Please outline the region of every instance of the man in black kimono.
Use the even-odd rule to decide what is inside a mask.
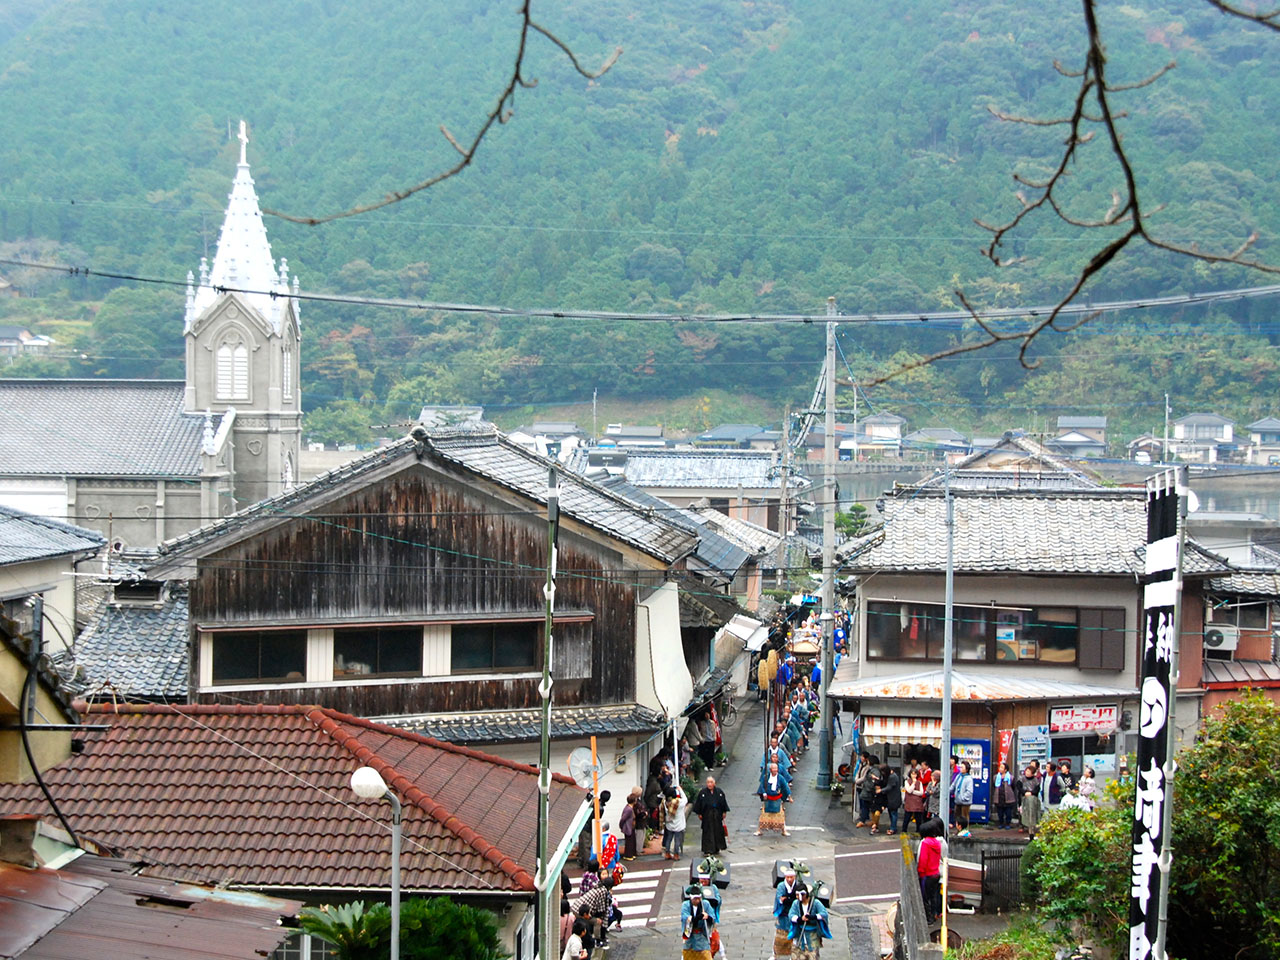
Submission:
[[[700,817],[702,826],[701,849],[705,855],[714,855],[727,848],[725,817],[730,808],[724,791],[717,787],[714,777],[708,776],[706,780],[706,786],[700,790],[691,808],[693,812]]]

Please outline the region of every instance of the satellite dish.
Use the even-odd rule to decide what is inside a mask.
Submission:
[[[590,747],[578,747],[573,750],[569,756],[568,762],[569,774],[580,787],[587,788],[593,785],[593,775],[602,772],[599,762],[593,767]]]

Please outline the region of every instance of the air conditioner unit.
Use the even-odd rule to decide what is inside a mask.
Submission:
[[[1239,630],[1238,626],[1222,625],[1211,625],[1205,627],[1204,636],[1204,649],[1226,652],[1232,652],[1237,649],[1239,641]]]

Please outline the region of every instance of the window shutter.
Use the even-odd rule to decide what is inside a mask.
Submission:
[[[1124,669],[1126,656],[1125,611],[1121,608],[1081,608],[1079,614],[1080,619],[1079,664],[1080,669],[1119,671]]]
[[[1079,612],[1079,651],[1078,664],[1081,669],[1102,669],[1102,649],[1103,645],[1102,610],[1091,608],[1081,608]]]

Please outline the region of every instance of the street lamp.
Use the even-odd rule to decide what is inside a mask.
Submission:
[[[390,960],[399,960],[400,893],[401,803],[394,793],[390,790],[377,770],[368,766],[363,766],[354,771],[350,779],[350,785],[353,792],[362,799],[385,799],[391,804],[392,812],[391,885],[391,931]]]

